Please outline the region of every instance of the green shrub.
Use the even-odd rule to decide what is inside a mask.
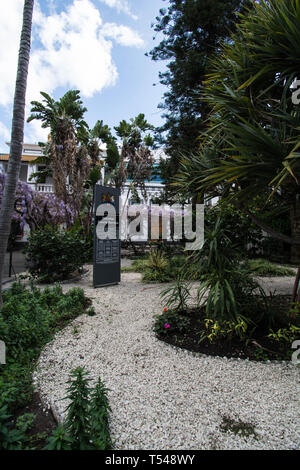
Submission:
[[[254,254],[261,249],[261,245],[263,237],[261,229],[255,225],[247,215],[230,204],[221,201],[216,205],[205,209],[205,224],[208,230],[213,231],[218,219],[222,218],[222,226],[224,231],[229,234],[232,245],[241,250],[244,254],[250,251]]]
[[[164,312],[160,315],[156,315],[155,318],[156,320],[154,326],[154,331],[159,335],[164,335],[178,333],[182,334],[187,331],[190,324],[190,319],[183,315],[181,315],[175,311],[164,309]]]
[[[77,271],[81,272],[87,256],[86,251],[86,241],[78,230],[72,230],[58,228],[54,228],[49,225],[44,228],[31,232],[26,250],[26,256],[28,269],[31,274],[42,282],[52,282],[56,280],[62,280],[67,279],[73,273]]]
[[[167,288],[161,292],[161,296],[164,301],[166,306],[171,308],[171,310],[178,311],[187,310],[187,303],[190,297],[190,289],[191,287],[189,282],[184,280],[179,274],[176,280],[175,285]]]
[[[238,315],[244,315],[248,317],[251,315],[252,307],[256,302],[255,293],[263,291],[253,279],[246,265],[241,266],[241,253],[233,243],[223,217],[217,219],[213,229],[206,229],[204,245],[202,249],[188,258],[181,269],[175,286],[165,290],[162,295],[170,309],[180,310],[185,307],[190,296],[190,288],[187,279],[191,281],[200,278],[200,284],[198,288],[197,301],[199,307],[205,308],[207,318],[222,321],[234,321]]]
[[[67,433],[65,429],[62,425],[59,425],[55,431],[53,432],[51,437],[49,438],[47,446],[46,445],[45,450],[72,450],[72,439],[68,437]]]
[[[66,398],[71,401],[67,408],[67,417],[65,423],[65,428],[72,441],[72,450],[87,450],[91,449],[89,440],[90,440],[88,429],[89,429],[89,394],[90,396],[89,380],[86,373],[83,368],[78,367],[77,369],[71,372],[71,376],[68,382],[69,386]]]
[[[160,250],[157,249],[152,251],[146,258],[135,260],[130,267],[122,268],[122,272],[137,272],[142,273],[142,278],[143,282],[163,283],[175,280],[185,265],[186,261],[186,257],[182,255],[177,255],[172,257],[168,257]]]
[[[8,412],[7,406],[2,406],[0,409],[0,450],[21,450],[24,442],[26,441],[26,436],[23,430],[21,430],[15,427],[13,422],[13,418]]]
[[[82,289],[74,288],[63,294],[61,287],[57,286],[52,288],[46,287],[43,292],[33,286],[29,290],[19,283],[14,283],[11,289],[3,292],[3,306],[0,311],[0,339],[6,344],[6,365],[0,365],[0,410],[0,424],[1,432],[7,434],[7,446],[20,445],[20,433],[13,425],[13,421],[9,415],[27,404],[32,395],[31,375],[42,348],[51,339],[58,328],[62,328],[67,322],[84,312],[89,304]],[[24,426],[19,428],[24,434]]]
[[[290,345],[296,340],[298,340],[300,336],[300,327],[292,324],[289,325],[289,326],[285,328],[281,328],[276,331],[271,330],[268,336],[268,337],[277,342],[283,343],[284,342],[289,344]]]
[[[206,330],[204,331],[200,341],[207,338],[211,342],[217,342],[221,340],[230,341],[235,337],[237,337],[242,340],[244,340],[247,338],[248,328],[248,324],[242,317],[238,316],[235,320],[229,321],[214,321],[210,319],[205,319],[205,326]]]

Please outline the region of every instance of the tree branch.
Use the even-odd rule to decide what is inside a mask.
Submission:
[[[248,210],[243,208],[242,210],[250,217],[252,221],[262,229],[269,234],[274,238],[280,240],[289,244],[300,244],[300,239],[293,239],[292,237],[283,234],[274,230],[262,221],[259,219]]]

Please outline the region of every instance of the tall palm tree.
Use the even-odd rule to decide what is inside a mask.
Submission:
[[[7,174],[0,214],[0,307],[2,304],[2,297],[1,292],[5,255],[10,231],[12,216],[14,208],[15,195],[19,176],[24,136],[25,112],[25,103],[29,62],[30,56],[32,23],[34,0],[24,0],[23,21],[20,44],[16,84],[13,110],[10,155]]]
[[[40,92],[43,97],[42,102],[36,101],[31,102],[32,106],[31,113],[27,121],[38,120],[42,122],[42,128],[49,128],[50,132],[50,137],[48,143],[44,145],[44,156],[37,159],[34,163],[41,162],[45,163],[47,166],[43,173],[49,175],[49,171],[52,175],[55,195],[73,208],[77,217],[80,208],[83,191],[82,181],[87,178],[88,174],[87,148],[85,144],[79,145],[79,136],[86,135],[88,127],[83,118],[84,114],[87,110],[82,103],[79,90],[69,90],[60,100],[56,101],[45,92]],[[67,185],[68,181],[71,192],[71,194]]]

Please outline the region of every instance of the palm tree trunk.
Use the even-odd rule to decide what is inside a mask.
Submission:
[[[14,101],[11,138],[10,155],[7,174],[0,213],[0,307],[2,304],[2,297],[1,293],[4,264],[4,260],[11,226],[11,221],[14,208],[15,196],[21,164],[21,160],[24,136],[25,112],[25,103],[31,42],[32,21],[34,4],[34,0],[25,0],[24,4],[23,19],[23,25],[21,34],[17,74]]]

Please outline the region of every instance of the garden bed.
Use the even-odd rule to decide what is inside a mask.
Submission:
[[[14,283],[11,288],[3,291],[3,305],[0,316],[0,337],[5,342],[7,352],[5,365],[0,365],[0,450],[11,450],[43,448],[45,441],[53,429],[54,421],[52,416],[45,410],[37,394],[33,393],[32,373],[40,353],[46,344],[50,342],[58,331],[62,329],[72,320],[81,314],[94,315],[90,299],[86,298],[83,289],[75,287],[64,294],[60,285],[45,287],[42,291],[32,284],[29,289],[20,283]]]
[[[246,339],[240,340],[236,335],[230,338],[219,339],[215,341],[210,341],[207,337],[203,339],[204,334],[206,331],[205,320],[206,316],[204,308],[200,309],[198,308],[169,314],[166,312],[161,316],[158,317],[155,328],[158,338],[169,344],[194,352],[206,354],[207,355],[234,358],[246,359],[258,361],[271,360],[290,360],[293,353],[291,348],[291,344],[286,341],[277,341],[268,337],[271,329],[266,325],[261,325]],[[270,302],[273,310],[272,314],[277,319],[276,324],[278,330],[278,318],[285,319],[291,299],[291,297],[286,295],[279,295],[271,298]],[[284,319],[281,326],[284,327]],[[171,321],[173,316],[174,322]]]

